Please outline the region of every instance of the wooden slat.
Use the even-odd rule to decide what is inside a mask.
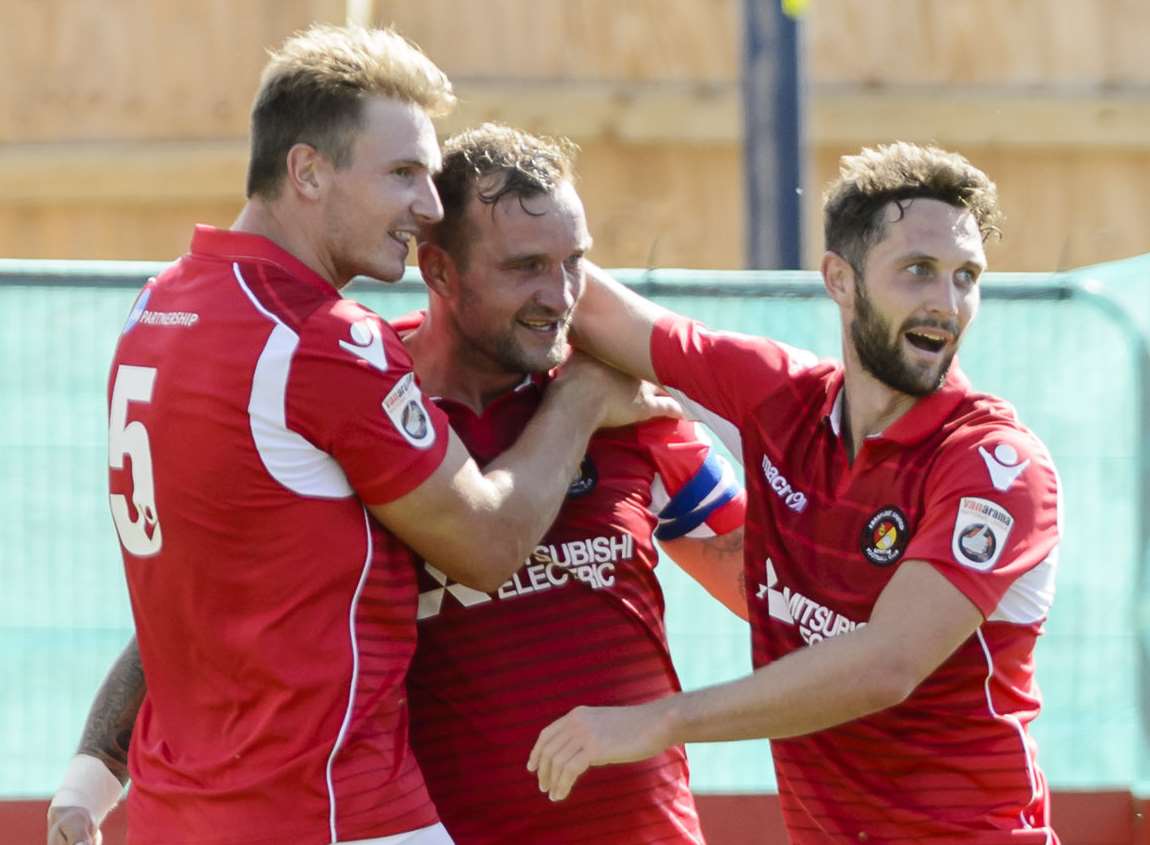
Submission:
[[[1119,147],[1150,151],[1150,87],[1103,92],[1071,88],[1022,89],[928,86],[865,88],[855,85],[826,85],[815,87],[808,105],[807,139],[816,144],[866,144],[893,138],[920,141],[936,140],[944,144],[969,144],[1063,148],[1084,147]]]
[[[48,202],[56,203],[101,202],[167,203],[243,196],[248,150],[246,141],[173,143],[153,142],[0,146],[0,200],[6,205]]]
[[[1142,0],[1088,0],[1084,3],[1049,0],[818,0],[809,4],[804,21],[808,76],[814,81],[878,84],[930,83],[1003,86],[1061,83],[1114,85],[1150,83],[1150,67],[1144,60],[1144,46],[1150,27],[1150,5]]]
[[[808,104],[808,142],[811,148],[854,147],[898,138],[960,146],[968,145],[1049,149],[1112,148],[1144,153],[1150,150],[1150,101],[1116,95],[1012,95],[969,89],[948,94],[932,89],[862,91],[839,86],[815,91]],[[738,91],[732,85],[503,83],[461,81],[461,107],[440,125],[444,134],[491,118],[534,131],[567,135],[582,143],[659,144],[738,144],[742,137]],[[20,145],[0,146],[0,196],[5,203],[131,200],[145,203],[241,196],[248,152],[246,140],[225,141]]]
[[[198,0],[180,3],[157,0],[24,0],[6,4],[0,26],[0,139],[6,143],[83,140],[203,139],[245,135],[251,101],[266,57],[265,48],[279,44],[288,34],[316,20],[342,21],[346,13],[346,0]]]
[[[379,23],[392,23],[427,50],[451,77],[512,77],[537,80],[732,81],[738,78],[740,58],[738,47],[743,0],[484,0],[475,3],[456,0],[392,0],[377,3]]]
[[[734,142],[741,140],[741,100],[734,84],[709,83],[543,82],[463,79],[455,83],[461,101],[457,111],[440,122],[444,132],[450,132],[488,120],[497,120],[536,132],[563,135],[579,140],[612,140],[641,143]]]

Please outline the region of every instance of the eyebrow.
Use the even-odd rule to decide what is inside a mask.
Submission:
[[[526,253],[514,254],[506,257],[499,262],[501,266],[513,266],[527,263],[539,259],[546,259],[548,256],[544,253],[535,252],[537,253]]]
[[[941,262],[941,259],[935,255],[923,252],[912,252],[899,257],[899,263],[929,262],[937,264]],[[968,259],[959,266],[968,267],[972,267],[981,270],[985,269],[986,264],[981,264],[972,259]]]
[[[523,253],[510,255],[499,262],[501,266],[513,266],[521,264],[525,264],[538,259],[550,260],[550,254],[543,252],[537,252],[533,253]],[[577,253],[584,255],[590,249],[591,241],[589,238],[588,241],[576,247],[571,254]]]
[[[392,161],[389,165],[390,169],[394,169],[406,167],[411,167],[425,169],[434,174],[439,172],[442,167],[441,163],[438,167],[433,167],[428,161],[417,159],[401,159]]]

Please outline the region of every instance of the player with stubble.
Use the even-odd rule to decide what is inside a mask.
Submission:
[[[735,473],[692,422],[663,419],[596,433],[553,527],[514,576],[489,595],[460,587],[431,564],[421,574],[419,641],[408,677],[412,745],[441,818],[458,845],[556,845],[580,842],[614,845],[657,842],[693,845],[703,841],[690,787],[685,750],[677,744],[646,761],[592,772],[568,802],[549,802],[522,765],[542,727],[580,703],[631,704],[679,691],[663,620],[664,599],[655,572],[659,545],[675,562],[745,619],[740,557],[745,498]],[[569,355],[568,329],[582,290],[591,237],[573,173],[574,146],[560,139],[540,138],[508,127],[486,124],[445,141],[443,169],[435,178],[445,208],[443,221],[427,228],[418,256],[429,295],[428,311],[396,321],[421,380],[481,465],[518,436],[552,388],[553,370]]]
[[[393,282],[401,277],[411,240],[443,214],[432,180],[441,158],[431,119],[454,104],[450,82],[430,60],[393,31],[317,26],[290,39],[269,59],[253,109],[247,203],[229,231],[197,226],[189,252],[143,288],[121,333],[109,376],[109,502],[122,549],[136,635],[125,656],[137,660],[148,681],[124,764],[122,726],[103,726],[121,745],[105,757],[87,733],[49,810],[49,842],[88,842],[130,771],[129,838],[135,843],[226,845],[257,842],[449,844],[407,740],[406,671],[415,647],[418,592],[414,552],[459,583],[484,591],[499,588],[537,544],[559,509],[594,429],[633,423],[676,408],[584,358],[565,366],[517,443],[480,471],[437,407],[425,401],[399,336],[374,313],[339,294],[355,275]],[[102,701],[125,700],[129,692],[104,686]]]
[[[588,767],[646,758],[678,743],[770,737],[785,824],[794,843],[906,842],[1049,845],[1058,841],[1051,824],[1048,789],[1028,727],[1041,707],[1034,672],[1034,647],[1052,603],[1059,536],[1059,483],[1049,453],[1004,400],[975,391],[954,362],[959,344],[979,305],[985,239],[999,224],[996,190],[989,178],[960,155],[897,142],[845,158],[824,205],[827,251],[820,262],[825,289],[839,308],[844,363],[827,362],[769,339],[708,330],[593,273],[574,323],[583,347],[630,373],[665,385],[696,403],[689,407],[732,423],[744,461],[748,490],[745,568],[756,671],[743,679],[626,708],[580,707],[543,730],[526,763],[554,801],[576,793]]]

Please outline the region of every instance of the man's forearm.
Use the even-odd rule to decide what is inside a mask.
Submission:
[[[668,311],[625,287],[596,265],[588,262],[586,289],[575,311],[575,345],[615,367],[636,377],[653,382],[657,381],[650,353],[651,333],[657,320]]]
[[[881,644],[869,642],[874,632],[861,628],[851,634],[822,642],[772,662],[749,676],[737,680],[652,702],[673,743],[727,741],[756,738],[783,738],[811,733],[862,717],[899,703],[914,689],[903,674],[884,665],[886,654]]]
[[[662,548],[683,571],[732,612],[744,620],[748,619],[748,611],[745,584],[743,554],[744,529],[740,527],[728,533],[704,538],[683,537],[668,541],[659,541]]]
[[[560,391],[578,392],[573,384],[553,386],[515,444],[483,469],[484,474],[505,496],[501,509],[507,522],[500,532],[503,540],[510,537],[528,538],[528,542],[506,558],[504,578],[509,577],[527,557],[554,521],[565,498],[568,486],[577,476],[590,437],[594,430],[593,415],[586,414],[585,409],[561,400]]]
[[[98,757],[123,784],[128,782],[128,752],[134,723],[146,691],[146,686],[136,640],[134,636],[108,672],[92,703],[77,752]]]

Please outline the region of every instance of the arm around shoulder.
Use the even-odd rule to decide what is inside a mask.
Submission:
[[[634,423],[659,415],[676,415],[679,407],[668,397],[656,396],[637,382],[584,356],[577,356],[549,386],[546,397],[514,446],[481,471],[453,431],[442,464],[416,489],[390,502],[368,506],[372,514],[415,551],[454,580],[487,592],[494,591],[520,566],[554,520],[570,482],[576,475],[591,433],[599,426],[612,427]]]
[[[651,338],[656,322],[670,312],[625,287],[597,265],[586,262],[586,287],[575,312],[575,343],[581,349],[633,376],[652,382],[658,382],[651,356]]]

